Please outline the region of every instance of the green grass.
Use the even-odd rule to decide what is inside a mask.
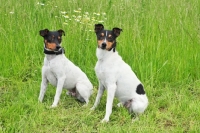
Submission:
[[[0,38],[1,42],[0,55],[0,132],[76,132],[81,133],[100,132],[127,133],[138,132],[145,133],[154,132],[158,133],[163,132],[168,133],[175,132],[200,132],[200,124],[199,120],[200,116],[200,74],[199,70],[200,62],[200,4],[199,0],[136,0],[107,0],[97,1],[89,0],[85,1],[71,0],[50,1],[46,0],[36,1],[11,0],[5,1],[1,0],[2,5],[0,13]],[[93,31],[94,23],[102,22],[107,29],[118,27],[124,30],[118,38],[117,50],[122,57],[131,67],[144,84],[149,100],[149,105],[144,114],[140,116],[140,121],[132,123],[129,115],[126,109],[116,107],[118,100],[114,99],[113,112],[110,118],[110,122],[106,124],[99,123],[105,114],[106,93],[104,95],[102,101],[96,110],[92,112],[88,109],[93,105],[96,96],[98,83],[94,71],[94,67],[97,60],[95,55],[96,45],[96,37]],[[83,108],[81,103],[66,95],[64,90],[58,107],[54,109],[49,108],[52,103],[55,92],[55,87],[49,85],[43,103],[38,102],[41,78],[41,68],[44,56],[43,51],[43,40],[38,31],[45,28],[52,30],[62,29],[67,33],[63,38],[63,45],[66,51],[65,55],[86,73],[94,86],[94,93],[91,98],[88,107]],[[63,14],[64,11],[68,13]]]

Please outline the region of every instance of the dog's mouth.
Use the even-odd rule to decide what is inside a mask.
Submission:
[[[107,48],[105,47],[99,47],[104,50]]]
[[[113,48],[113,52],[115,52],[116,42],[101,42],[103,43],[98,43],[98,48],[102,49],[103,50],[111,51]]]
[[[58,52],[62,50],[62,47],[60,46],[56,46],[55,48],[47,47],[45,47],[46,50],[51,51]]]

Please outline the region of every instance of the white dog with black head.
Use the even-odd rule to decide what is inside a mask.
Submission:
[[[95,34],[96,32],[98,46],[96,50],[96,55],[98,59],[98,60],[95,67],[95,71],[98,78],[99,82],[98,94],[97,94],[95,102],[92,108],[90,109],[94,110],[100,102],[100,100],[102,96],[105,89],[107,89],[107,93],[106,112],[105,116],[102,122],[108,122],[110,116],[112,112],[112,109],[114,97],[118,98],[118,99],[122,105],[128,109],[130,113],[134,113],[136,114],[136,118],[138,118],[138,115],[144,112],[148,105],[148,100],[146,95],[142,84],[133,71],[129,65],[123,61],[121,57],[115,49],[116,49],[116,38],[119,36],[122,29],[118,28],[114,28],[111,30],[104,30],[104,26],[101,24],[95,24]]]
[[[80,101],[86,103],[87,106],[90,97],[92,93],[93,86],[86,75],[80,68],[75,65],[67,58],[66,57],[64,53],[65,52],[63,48],[61,47],[62,35],[66,35],[65,34],[64,30],[50,31],[47,29],[43,29],[45,30],[40,30],[40,34],[44,39],[44,54],[45,52],[44,64],[42,68],[42,79],[40,92],[38,100],[42,102],[45,93],[47,88],[48,82],[52,84],[54,86],[56,86],[56,93],[54,99],[54,101],[51,107],[56,107],[59,101],[62,90],[64,88],[68,90],[67,94],[72,96],[76,98]]]

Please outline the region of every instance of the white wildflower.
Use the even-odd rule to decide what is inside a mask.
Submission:
[[[61,14],[66,14],[68,12],[64,11],[60,11]]]
[[[102,23],[105,21],[101,20],[97,22]]]

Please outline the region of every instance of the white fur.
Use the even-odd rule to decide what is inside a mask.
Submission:
[[[56,89],[56,93],[54,99],[54,101],[51,107],[56,107],[59,101],[62,90],[64,88],[68,89],[70,91],[71,89],[76,88],[80,98],[80,96],[85,100],[86,104],[87,105],[89,101],[89,97],[91,96],[93,87],[91,83],[85,73],[81,71],[81,69],[73,64],[70,60],[68,60],[64,54],[56,55],[47,55],[46,53],[44,60],[44,64],[42,68],[42,79],[40,92],[39,97],[39,101],[43,102],[42,101],[43,99],[45,94],[48,82],[50,82],[52,85],[57,87]]]
[[[102,122],[108,122],[112,111],[112,106],[114,97],[118,98],[121,103],[123,104],[127,101],[131,99],[133,100],[131,104],[130,111],[131,111],[137,114],[143,113],[146,108],[147,108],[148,104],[148,100],[146,94],[142,95],[140,95],[136,93],[136,89],[139,84],[141,84],[140,80],[136,77],[135,73],[132,71],[130,66],[124,62],[120,56],[119,56],[117,51],[113,52],[112,50],[110,51],[100,49],[102,48],[97,48],[96,53],[98,60],[95,67],[95,71],[97,76],[99,80],[99,85],[98,92],[94,106],[90,109],[95,109],[99,103],[105,89],[107,89],[107,95],[106,112],[105,116]]]

